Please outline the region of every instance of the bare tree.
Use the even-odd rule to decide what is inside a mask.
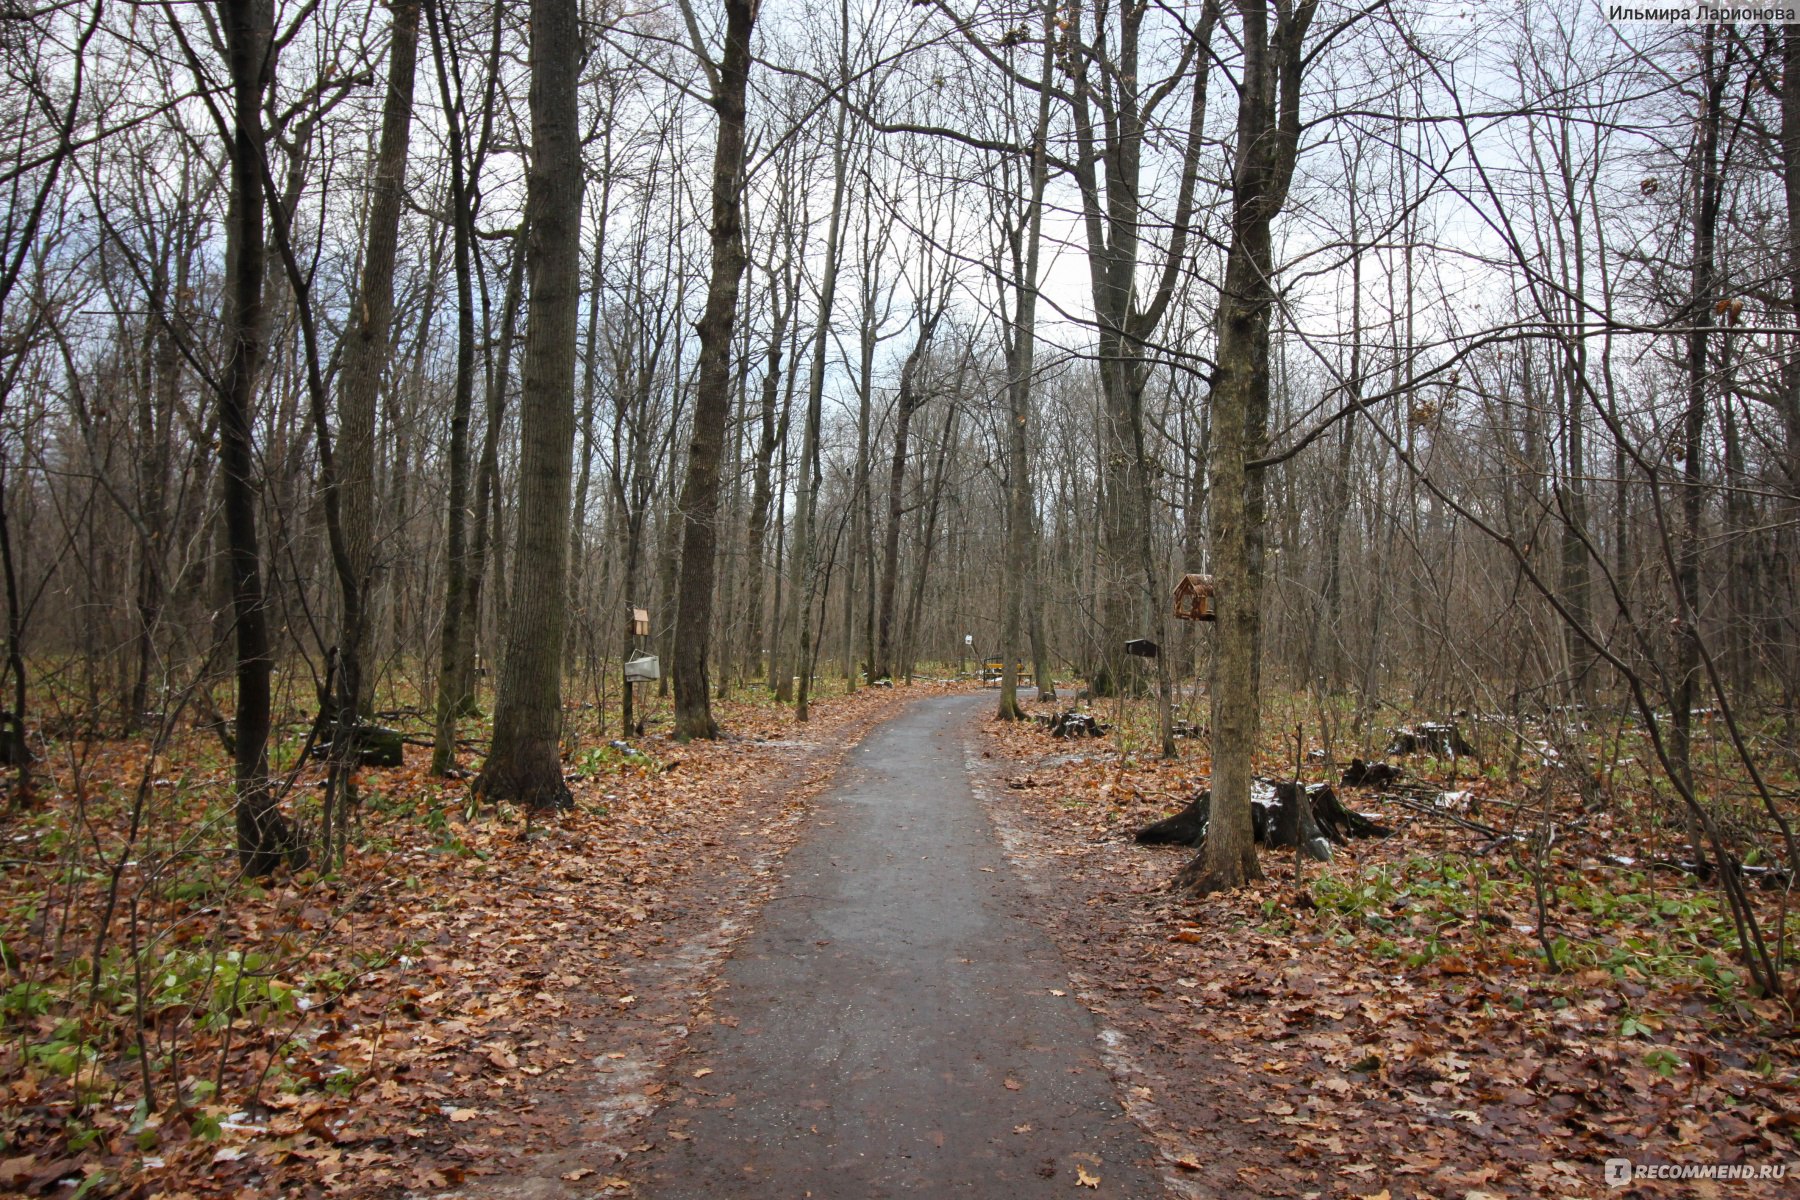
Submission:
[[[1009,276],[1013,295],[1013,311],[1004,331],[1007,372],[1007,546],[1001,641],[1002,667],[998,716],[1012,721],[1024,717],[1017,698],[1018,664],[1021,653],[1021,616],[1036,557],[1036,532],[1030,481],[1032,390],[1036,343],[1036,322],[1044,201],[1048,177],[1047,148],[1054,60],[1054,7],[1046,5],[1043,12],[1040,76],[1036,114],[1032,128],[1023,213],[1015,215],[1009,198],[999,224],[1003,246],[996,272],[1004,305]],[[1040,636],[1033,636],[1034,670],[1040,691],[1055,686],[1046,677],[1048,667]]]
[[[267,744],[271,721],[271,648],[256,522],[256,474],[252,413],[265,333],[264,133],[260,108],[274,73],[274,14],[271,0],[228,0],[220,8],[231,85],[227,112],[231,182],[227,240],[225,331],[228,353],[219,393],[221,473],[236,644],[236,710],[233,730],[238,850],[243,870],[255,876],[269,873],[298,850],[297,834],[278,810],[268,777]]]
[[[519,526],[507,644],[495,714],[493,743],[476,784],[477,795],[539,808],[567,808],[573,803],[561,767],[563,641],[567,616],[567,568],[574,424],[574,369],[579,301],[579,223],[584,182],[577,95],[582,36],[576,0],[532,0],[532,155],[526,204],[527,255],[531,281],[521,412]]]
[[[1247,465],[1260,458],[1266,443],[1270,385],[1269,328],[1274,302],[1272,224],[1285,202],[1299,153],[1301,79],[1306,60],[1305,37],[1316,10],[1316,0],[1275,0],[1273,29],[1269,20],[1269,0],[1237,0],[1244,51],[1232,189],[1231,239],[1218,314],[1218,351],[1212,391],[1212,441],[1208,493],[1217,608],[1218,648],[1211,681],[1213,746],[1212,807],[1205,847],[1182,872],[1183,883],[1201,892],[1231,888],[1262,875],[1251,837],[1250,784],[1258,729],[1260,628],[1263,593],[1263,470]]]
[[[352,625],[343,631],[340,656],[341,686],[351,717],[364,716],[370,711],[375,676],[370,659],[369,617],[377,570],[376,554],[377,526],[375,468],[377,399],[392,350],[395,264],[409,147],[420,16],[420,0],[397,0],[392,6],[389,64],[380,142],[371,173],[371,194],[363,263],[349,330],[342,348],[342,382],[338,396],[343,521],[347,552],[362,600]],[[351,729],[340,729],[334,743],[350,754],[357,741]]]
[[[711,714],[708,662],[712,631],[720,485],[720,462],[731,398],[731,351],[740,282],[744,270],[743,217],[746,99],[751,62],[750,41],[758,9],[757,0],[726,0],[723,50],[716,64],[706,51],[690,6],[683,0],[683,10],[694,36],[694,47],[712,87],[710,104],[719,116],[712,177],[712,269],[704,313],[699,324],[700,354],[696,380],[692,443],[680,505],[683,535],[672,675],[675,694],[676,728],[679,737],[715,738],[719,730]]]

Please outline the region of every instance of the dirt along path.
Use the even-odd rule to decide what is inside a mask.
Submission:
[[[965,748],[993,695],[955,695],[914,704],[864,738],[822,797],[757,925],[726,962],[712,1000],[712,1021],[693,1034],[675,1063],[643,1137],[647,1148],[623,1171],[638,1195],[659,1200],[702,1196],[871,1198],[902,1194],[991,1197],[1086,1194],[1139,1197],[1162,1195],[1150,1148],[1117,1103],[1089,1014],[1074,999],[1059,952],[1029,917],[1030,898],[1013,874],[971,785]]]

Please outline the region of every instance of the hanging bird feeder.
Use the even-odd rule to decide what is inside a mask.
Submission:
[[[1214,580],[1211,575],[1185,574],[1178,583],[1174,593],[1174,617],[1187,620],[1216,621]]]

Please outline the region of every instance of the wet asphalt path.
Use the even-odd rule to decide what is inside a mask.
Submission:
[[[784,862],[784,881],[724,970],[713,1012],[723,1020],[695,1034],[645,1139],[657,1146],[632,1172],[646,1197],[809,1197],[854,1200],[900,1195],[988,1197],[1070,1196],[1084,1173],[1101,1184],[1078,1195],[1153,1197],[1165,1194],[1151,1167],[1152,1152],[1120,1108],[1096,1049],[1095,1024],[1071,993],[1055,947],[1027,918],[1028,897],[1011,873],[968,779],[964,739],[995,699],[988,693],[920,702],[870,733],[820,800],[812,826]]]

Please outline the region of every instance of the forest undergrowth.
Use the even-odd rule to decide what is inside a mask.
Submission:
[[[528,1146],[579,1140],[592,1154],[563,1178],[600,1194],[621,1194],[638,1118],[666,1097],[679,1039],[711,1019],[695,945],[724,946],[757,905],[773,859],[803,831],[807,798],[858,732],[938,684],[826,696],[808,726],[753,691],[722,709],[730,741],[681,744],[657,733],[623,744],[592,709],[572,711],[565,766],[577,810],[548,822],[470,804],[468,781],[428,776],[426,749],[409,746],[403,767],[361,771],[360,803],[345,865],[242,880],[231,852],[230,762],[214,730],[46,741],[32,799],[3,816],[0,1193],[62,1196],[426,1195],[517,1171]],[[1604,1158],[1765,1166],[1800,1159],[1800,1067],[1791,1008],[1749,984],[1725,906],[1707,881],[1684,872],[1680,815],[1657,791],[1629,725],[1577,717],[1553,729],[1461,720],[1475,756],[1383,755],[1394,729],[1435,714],[1329,712],[1312,696],[1271,699],[1260,767],[1267,779],[1334,783],[1352,756],[1399,766],[1399,780],[1338,793],[1394,833],[1337,847],[1327,865],[1264,849],[1261,883],[1199,902],[1169,887],[1188,850],[1133,845],[1132,832],[1180,807],[1207,780],[1203,704],[1184,706],[1183,758],[1162,762],[1149,706],[1101,704],[1106,738],[1054,739],[1041,723],[989,724],[995,817],[1070,964],[1076,993],[1129,1050],[1113,1061],[1123,1101],[1157,1143],[1176,1185],[1223,1161],[1256,1195],[1404,1196],[1597,1195]],[[278,749],[296,819],[313,821],[322,766],[294,766],[298,733]],[[1721,771],[1709,784],[1753,867],[1757,818]],[[1643,1182],[1640,1195],[1780,1195],[1773,1182]],[[1785,886],[1753,888],[1764,930],[1792,961]]]
[[[424,717],[401,725],[427,747],[408,746],[401,768],[360,770],[360,801],[343,866],[242,879],[232,850],[231,762],[214,730],[188,727],[159,747],[152,735],[46,741],[31,801],[0,816],[0,958],[0,1195],[111,1196],[389,1195],[443,1189],[504,1168],[509,1156],[554,1122],[538,1099],[605,1058],[641,1060],[666,1029],[692,1018],[693,996],[654,996],[635,984],[639,968],[748,902],[752,862],[793,835],[806,793],[826,776],[829,752],[906,698],[894,689],[826,695],[807,726],[754,690],[720,706],[729,741],[680,744],[667,737],[668,704],[650,704],[649,737],[617,742],[592,707],[571,711],[564,766],[577,808],[547,821],[471,803],[469,780],[431,777]],[[323,764],[294,764],[304,738],[292,730],[273,756],[289,789],[285,808],[302,827],[316,822]],[[478,749],[485,721],[464,729]]]
[[[1081,997],[1132,1049],[1114,1063],[1135,1116],[1156,1136],[1174,1180],[1193,1179],[1195,1195],[1222,1195],[1212,1163],[1232,1163],[1237,1186],[1257,1195],[1393,1197],[1606,1194],[1602,1163],[1734,1164],[1753,1173],[1787,1164],[1789,1179],[1639,1181],[1618,1195],[1788,1195],[1800,1154],[1800,1064],[1792,999],[1759,994],[1740,963],[1736,930],[1715,887],[1675,865],[1689,859],[1678,814],[1641,766],[1647,756],[1630,726],[1563,714],[1555,727],[1460,720],[1478,756],[1384,755],[1395,729],[1444,714],[1388,711],[1357,729],[1347,713],[1328,764],[1317,697],[1270,697],[1258,767],[1263,778],[1333,784],[1344,803],[1392,829],[1391,836],[1336,845],[1331,863],[1297,862],[1293,850],[1261,850],[1263,881],[1199,901],[1169,886],[1191,849],[1134,845],[1134,831],[1177,810],[1208,782],[1204,740],[1183,740],[1180,761],[1162,762],[1151,706],[1101,704],[1107,738],[1055,739],[1042,723],[990,724],[994,808],[1016,859],[1046,892],[1045,917],[1073,965]],[[1752,890],[1765,935],[1781,943],[1791,980],[1795,961],[1785,878],[1774,873]],[[1718,801],[1750,864],[1780,856],[1756,849],[1756,809]],[[1378,787],[1344,787],[1340,773],[1352,757],[1399,766],[1401,778]],[[1793,798],[1792,767],[1779,784]],[[1723,772],[1711,790],[1730,796]]]

